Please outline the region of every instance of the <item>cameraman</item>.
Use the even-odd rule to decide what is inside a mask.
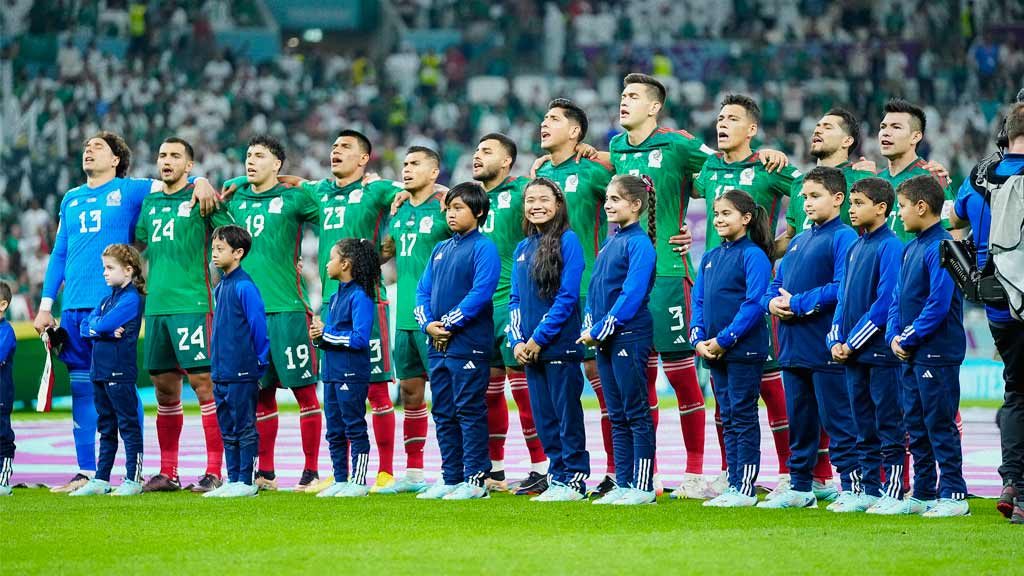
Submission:
[[[1004,404],[999,416],[1001,436],[1002,463],[998,471],[1004,484],[997,508],[1015,524],[1024,524],[1024,322],[1017,321],[1012,317],[1008,306],[985,305],[986,314],[996,347],[1004,363],[1004,374],[1005,385]],[[954,227],[961,228],[969,225],[977,251],[977,265],[979,270],[984,269],[988,256],[988,246],[991,217],[991,209],[983,194],[986,184],[983,177],[968,177],[960,187],[950,219]],[[1008,136],[1008,149],[1002,157],[995,156],[985,159],[972,174],[984,175],[987,171],[984,164],[998,162],[993,173],[998,176],[1024,175],[1024,102],[1014,104],[1006,119],[1005,129]]]

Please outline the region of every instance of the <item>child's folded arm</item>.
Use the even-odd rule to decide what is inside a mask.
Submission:
[[[473,285],[457,306],[444,315],[441,320],[446,330],[454,332],[478,316],[487,304],[491,302],[501,274],[501,262],[495,245],[490,242],[478,241],[474,247],[474,270]]]
[[[847,258],[850,248],[856,240],[856,233],[851,229],[843,229],[836,232],[833,238],[832,247],[833,273],[832,280],[824,285],[792,296],[790,303],[790,309],[798,316],[806,316],[818,313],[823,307],[827,307],[836,303],[838,299],[839,285],[845,274]]]
[[[640,241],[632,241],[627,246],[629,262],[629,269],[622,287],[622,291],[611,308],[605,316],[597,321],[591,329],[591,335],[595,340],[603,341],[613,334],[617,326],[621,326],[634,318],[647,295],[651,277],[655,269],[655,251],[648,246],[646,250]]]
[[[579,298],[579,291],[584,267],[584,263],[581,245],[577,242],[562,242],[562,255],[563,267],[560,286],[551,307],[533,332],[532,338],[539,346],[546,346],[556,337],[574,310]]]
[[[941,266],[937,242],[925,255],[924,261],[929,275],[929,282],[930,290],[924,306],[918,316],[901,334],[903,346],[916,346],[925,338],[933,333],[945,319],[948,313],[955,290],[955,286],[951,277]]]
[[[125,292],[117,301],[113,307],[102,314],[98,313],[98,308],[89,316],[89,336],[93,337],[108,338],[113,337],[115,331],[137,317],[139,310],[140,299],[135,292]]]
[[[767,290],[771,273],[771,265],[766,255],[762,252],[751,249],[744,253],[744,266],[747,286],[745,298],[732,322],[716,335],[717,342],[723,348],[730,348],[759,322],[764,322],[764,311],[761,306],[760,300]]]
[[[891,243],[886,243],[880,248],[879,259],[879,280],[875,292],[876,297],[869,308],[853,327],[850,331],[850,336],[847,343],[852,350],[858,350],[868,343],[872,337],[880,331],[887,328],[888,315],[898,281],[902,256],[902,252],[899,247]],[[837,304],[837,319],[842,303]]]
[[[352,308],[352,330],[342,330],[333,325],[325,326],[323,330],[321,348],[333,350],[346,348],[354,350],[362,350],[367,348],[369,344],[369,339],[372,329],[374,314],[374,302],[364,294],[354,297]]]

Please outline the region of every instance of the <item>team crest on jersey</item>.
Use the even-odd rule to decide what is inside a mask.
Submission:
[[[192,206],[191,205],[191,201],[184,201],[178,205],[177,214],[180,217],[187,217],[190,215]]]
[[[579,180],[577,175],[574,174],[569,176],[566,181],[565,192],[576,192],[578,187]]]
[[[434,223],[432,216],[426,216],[420,220],[419,225],[419,233],[427,234],[431,231]]]
[[[650,153],[648,159],[648,167],[655,168],[661,168],[663,158],[663,154],[661,150],[655,150]]]
[[[511,193],[508,191],[502,191],[498,196],[498,209],[505,209],[510,208],[511,204]]]
[[[751,166],[741,171],[740,176],[740,185],[752,185],[754,180],[755,174],[754,170]]]
[[[106,202],[106,206],[121,206],[122,195],[119,189],[111,192],[107,195]]]
[[[348,203],[360,203],[363,195],[363,188],[357,188],[351,192],[348,198]]]
[[[270,213],[277,214],[281,214],[284,202],[283,198],[279,196],[272,199],[269,204],[268,211]]]

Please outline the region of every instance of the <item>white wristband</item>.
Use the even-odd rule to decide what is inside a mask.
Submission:
[[[54,299],[47,297],[43,297],[40,302],[39,309],[40,312],[47,312],[47,313],[51,312],[54,303]]]

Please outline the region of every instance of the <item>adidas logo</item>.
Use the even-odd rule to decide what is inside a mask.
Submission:
[[[308,378],[312,377],[311,371],[307,370],[302,374],[302,378]]]
[[[687,342],[685,337],[684,335],[680,335],[674,340],[674,344],[684,344]]]
[[[922,374],[922,378],[925,378],[932,379],[933,377],[932,373],[929,371],[931,370],[927,370]]]
[[[519,262],[525,262],[526,258],[525,259],[525,254],[520,254],[520,255],[517,260]]]
[[[617,353],[618,358],[619,357],[627,357],[629,356],[626,350],[624,348]]]
[[[443,253],[439,252],[435,257],[434,259],[435,261],[440,260],[442,259],[443,255]]]
[[[201,351],[199,352],[198,352],[194,358],[194,361],[197,361],[206,360],[207,358],[203,352]]]
[[[472,370],[476,368],[476,367],[473,361],[468,361],[463,367],[464,370]]]
[[[346,384],[342,384],[342,387],[341,385],[340,390],[344,391],[348,391],[349,389],[348,385]]]
[[[372,371],[371,373],[374,374],[380,374],[382,371],[380,367],[379,366],[375,366]]]

